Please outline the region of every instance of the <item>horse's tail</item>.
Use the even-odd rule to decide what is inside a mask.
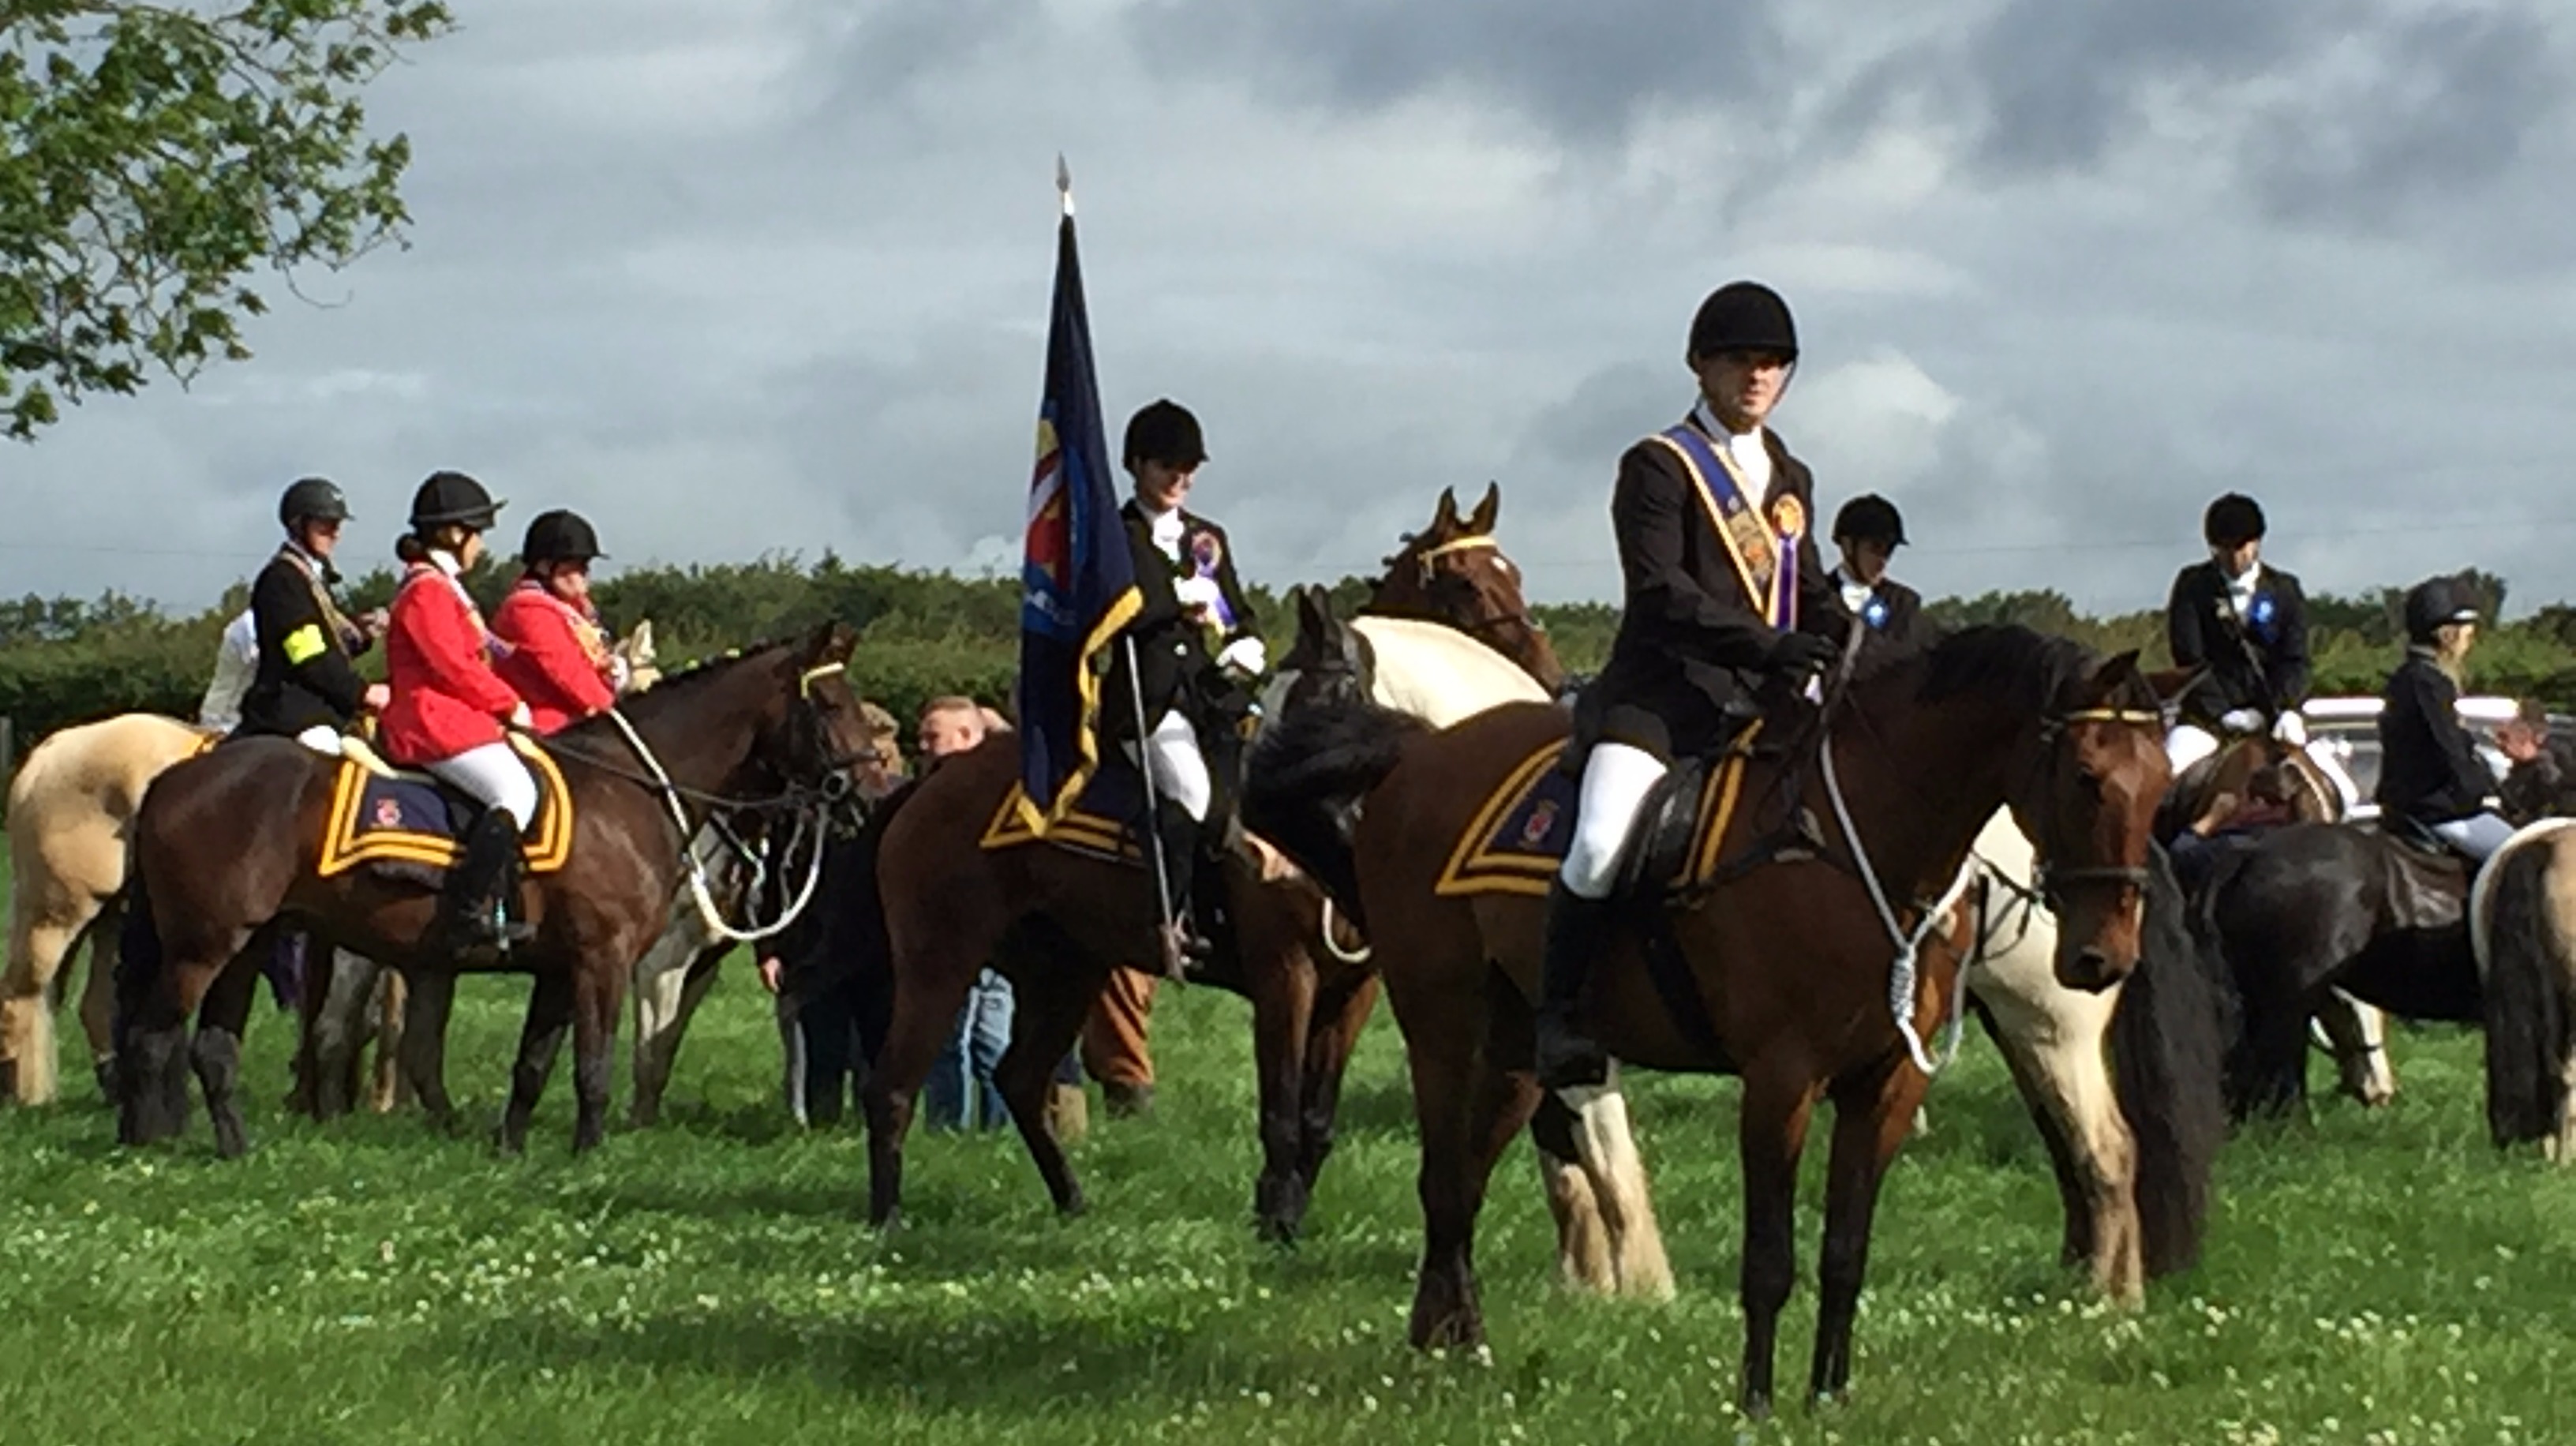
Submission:
[[[2489,912],[2484,980],[2488,1114],[2491,1136],[2498,1146],[2556,1138],[2567,1089],[2563,1066],[2571,1048],[2570,939],[2562,926],[2553,872],[2560,855],[2558,838],[2537,839],[2506,852],[2493,866],[2499,872],[2485,894]]]
[[[2142,1228],[2144,1265],[2151,1279],[2186,1270],[2197,1262],[2205,1234],[2215,1160],[2228,1131],[2223,1085],[2226,1001],[2220,966],[2203,933],[2192,928],[2191,906],[2163,849],[2152,850],[2140,963],[2123,988],[2111,1025],[2115,1096],[2137,1142],[2136,1200]]]
[[[1254,748],[1240,804],[1244,826],[1268,840],[1323,886],[1347,918],[1366,930],[1351,843],[1360,800],[1386,778],[1401,760],[1407,741],[1425,731],[1418,719],[1367,703],[1318,704],[1292,711],[1270,726]]]

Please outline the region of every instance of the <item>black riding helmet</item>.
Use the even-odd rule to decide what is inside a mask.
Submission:
[[[554,509],[540,514],[529,524],[520,554],[521,564],[531,566],[544,562],[589,561],[604,557],[595,530],[587,519],[570,510]]]
[[[1778,354],[1794,363],[1799,353],[1793,318],[1784,300],[1768,286],[1749,280],[1730,283],[1711,293],[1700,306],[1691,325],[1686,360],[1693,362],[1729,351],[1746,351]]]
[[[2232,549],[2263,538],[2266,532],[2266,518],[2260,505],[2253,498],[2237,493],[2229,493],[2218,498],[2209,505],[2204,517],[2204,537],[2209,546]]]
[[[408,525],[417,533],[448,525],[460,525],[475,531],[487,531],[494,525],[498,509],[506,503],[493,498],[480,482],[462,472],[440,470],[425,480],[415,492]]]
[[[1208,459],[1198,419],[1187,409],[1167,399],[1159,399],[1136,412],[1126,427],[1123,450],[1123,464],[1132,470],[1147,462],[1159,462],[1177,469],[1196,468]]]
[[[2406,593],[2403,605],[2404,622],[2410,641],[2429,646],[2435,642],[2438,630],[2445,625],[2479,622],[2476,595],[2456,577],[2442,576],[2421,581]]]
[[[351,516],[342,490],[330,480],[319,477],[306,477],[291,484],[281,497],[279,512],[281,524],[291,530],[303,521],[346,522]]]
[[[1849,501],[1837,513],[1830,536],[1836,540],[1877,541],[1891,549],[1906,544],[1901,515],[1892,503],[1877,494],[1864,494]]]

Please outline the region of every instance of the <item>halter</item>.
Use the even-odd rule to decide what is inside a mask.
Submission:
[[[1430,565],[1440,558],[1470,551],[1496,551],[1500,548],[1497,540],[1492,534],[1469,534],[1415,553],[1415,561],[1420,565],[1423,582],[1428,583],[1436,570]]]
[[[2146,888],[2153,876],[2147,867],[2110,865],[2064,868],[2048,864],[2044,858],[2036,865],[2034,883],[2041,896],[2053,909],[2060,908],[2064,884],[2107,884]],[[2133,708],[2097,707],[2069,712],[2046,720],[2039,733],[2042,742],[2054,745],[2070,725],[2082,723],[2108,723],[2132,726],[2161,727],[2164,721],[2161,712]]]

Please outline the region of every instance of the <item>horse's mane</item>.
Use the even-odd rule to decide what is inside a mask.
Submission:
[[[664,710],[685,703],[710,680],[729,675],[736,665],[760,659],[797,645],[798,639],[768,639],[688,663],[675,672],[666,673],[649,689],[620,700],[619,708],[632,722],[647,719]],[[554,736],[575,737],[611,727],[604,714],[575,721]]]
[[[1891,654],[1855,677],[1855,685],[1913,674],[1915,700],[1932,704],[1967,692],[1996,698],[2036,715],[2053,707],[2069,685],[2084,676],[2098,662],[2098,654],[2077,642],[2008,623],[1959,629],[1921,650]]]

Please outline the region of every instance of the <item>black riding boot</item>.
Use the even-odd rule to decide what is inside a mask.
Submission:
[[[1535,1019],[1535,1071],[1541,1087],[1551,1090],[1603,1084],[1607,1077],[1607,1058],[1601,1047],[1581,1032],[1576,1023],[1578,1004],[1591,963],[1606,941],[1612,909],[1607,901],[1588,900],[1568,890],[1561,881],[1552,881],[1547,899],[1544,927],[1540,1002]]]
[[[1202,825],[1177,803],[1167,799],[1157,804],[1156,830],[1173,917],[1160,939],[1163,967],[1167,977],[1180,980],[1188,963],[1205,961],[1211,950],[1194,926],[1191,900],[1196,863],[1201,845]]]
[[[505,918],[506,903],[515,896],[521,864],[519,833],[508,814],[493,810],[478,816],[463,837],[458,862],[450,869],[442,896],[443,932],[447,953],[461,954],[525,941],[527,929]]]

